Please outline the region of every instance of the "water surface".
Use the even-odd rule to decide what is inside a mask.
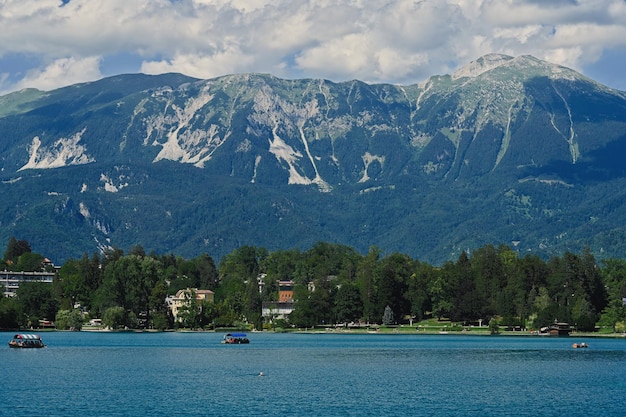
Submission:
[[[6,344],[13,334],[3,332],[6,347],[0,349],[3,379],[0,395],[0,415],[95,416],[193,415],[220,416],[484,416],[625,416],[623,399],[626,388],[626,339],[595,339],[446,335],[249,334],[250,345],[221,345],[221,333],[152,333],[54,332],[40,334],[48,346],[44,349],[10,349]],[[572,342],[588,342],[589,349],[571,349]]]

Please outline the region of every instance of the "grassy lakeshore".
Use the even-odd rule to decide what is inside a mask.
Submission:
[[[316,334],[363,334],[406,335],[410,334],[417,335],[463,335],[492,336],[489,326],[485,324],[481,326],[473,325],[467,326],[447,320],[428,319],[411,324],[391,325],[387,326],[375,324],[314,326],[313,328],[275,327],[266,324],[263,330],[255,330],[243,323],[239,326],[205,329],[199,328],[195,329],[183,328],[162,330],[152,329],[111,329],[101,325],[96,326],[90,325],[83,326],[79,331],[90,332],[125,332],[129,333],[146,332],[157,333],[162,331],[169,332],[216,332],[220,333],[239,332],[297,333]],[[575,338],[626,338],[626,332],[613,332],[607,328],[602,328],[595,332],[582,332],[572,331],[568,337]],[[513,330],[507,329],[502,326],[495,335],[506,336],[521,336],[552,337],[547,334],[539,334],[532,329],[520,330]],[[60,330],[53,328],[45,328],[43,329],[6,329],[2,331],[15,332],[44,332],[67,331],[71,330]]]
[[[402,334],[431,335],[435,334],[464,335],[480,335],[491,336],[492,334],[488,325],[484,324],[481,326],[464,326],[460,324],[444,320],[428,319],[412,325],[397,325],[391,326],[373,325],[351,326],[318,326],[314,328],[284,329],[277,328],[272,330],[278,332],[321,333],[369,334]],[[626,337],[626,333],[616,333],[612,332],[607,329],[600,329],[600,331],[594,332],[582,332],[572,331],[569,337],[622,338]],[[540,334],[531,330],[510,330],[500,327],[496,335],[507,336],[522,336],[551,337],[547,334]]]
[[[405,326],[403,327],[356,328],[333,327],[321,328],[293,329],[276,329],[275,332],[292,333],[323,334],[365,334],[406,335],[410,334],[415,335],[457,335],[480,336],[504,336],[527,337],[558,337],[545,334],[538,334],[528,331],[510,331],[504,330],[492,335],[487,327],[456,331],[438,330],[430,328],[420,328]],[[579,332],[571,332],[569,338],[626,338],[626,334],[622,333]]]
[[[487,326],[477,327],[464,327],[460,329],[454,326],[427,326],[417,325],[381,326],[373,325],[371,326],[351,327],[335,326],[308,328],[291,328],[287,329],[279,328],[262,330],[263,332],[274,333],[334,334],[409,335],[447,335],[490,336],[540,337],[557,337],[546,334],[539,334],[529,331],[519,331],[501,330],[496,334],[492,334]],[[201,332],[224,333],[235,331],[261,332],[262,331],[230,328],[221,328],[208,330],[183,328],[174,330],[138,329],[110,329],[102,327],[84,327],[78,331],[87,332],[141,333],[178,332]],[[579,332],[571,331],[569,338],[626,338],[626,333],[588,332]],[[32,333],[67,332],[71,330],[61,330],[49,328],[47,329],[2,329],[3,332]]]

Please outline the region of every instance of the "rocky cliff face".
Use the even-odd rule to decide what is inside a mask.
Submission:
[[[619,153],[626,142],[626,96],[568,69],[526,56],[487,55],[449,75],[432,77],[421,84],[408,86],[370,85],[357,81],[334,83],[324,80],[282,80],[268,75],[246,74],[201,81],[175,74],[159,76],[125,75],[47,92],[28,90],[0,97],[1,166],[5,201],[1,216],[5,241],[12,233],[32,241],[35,249],[63,258],[110,245],[123,247],[136,244],[162,252],[221,255],[241,244],[281,248],[306,245],[319,240],[331,240],[366,250],[370,244],[439,262],[475,245],[512,242],[526,251],[542,253],[595,244],[597,251],[607,251],[604,236],[621,236],[622,202],[613,190],[625,177]],[[47,243],[61,238],[75,241],[52,249]],[[602,204],[587,199],[603,197]]]

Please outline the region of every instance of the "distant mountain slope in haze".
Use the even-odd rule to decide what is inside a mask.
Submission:
[[[358,81],[339,83],[316,79],[282,80],[270,75],[245,74],[200,80],[177,74],[118,76],[47,92],[26,90],[0,97],[1,173],[4,201],[0,206],[1,240],[14,235],[30,241],[34,249],[58,261],[110,246],[125,248],[139,244],[148,250],[192,256],[205,252],[217,258],[244,244],[272,249],[306,247],[321,240],[349,245],[364,253],[373,244],[386,252],[399,251],[435,264],[456,257],[459,252],[489,243],[511,244],[522,253],[546,255],[589,246],[598,256],[618,256],[624,247],[624,148],[626,144],[626,96],[570,70],[529,56],[515,57],[494,54],[484,56],[451,75],[435,76],[411,86],[371,85]]]

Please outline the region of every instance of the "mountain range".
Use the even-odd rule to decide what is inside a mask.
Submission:
[[[12,236],[29,241],[33,249],[57,263],[111,247],[126,249],[140,244],[146,251],[191,257],[204,253],[218,258],[243,245],[279,249],[306,249],[320,241],[349,245],[363,254],[373,245],[385,253],[400,252],[437,265],[486,244],[507,244],[524,254],[546,257],[589,247],[598,257],[623,257],[626,243],[626,93],[606,87],[570,69],[528,56],[489,54],[448,75],[436,75],[414,85],[369,84],[359,81],[336,82],[320,79],[286,80],[263,74],[237,74],[202,81],[179,74],[149,75],[137,74],[121,75],[49,91],[28,89],[0,96],[0,242]]]

